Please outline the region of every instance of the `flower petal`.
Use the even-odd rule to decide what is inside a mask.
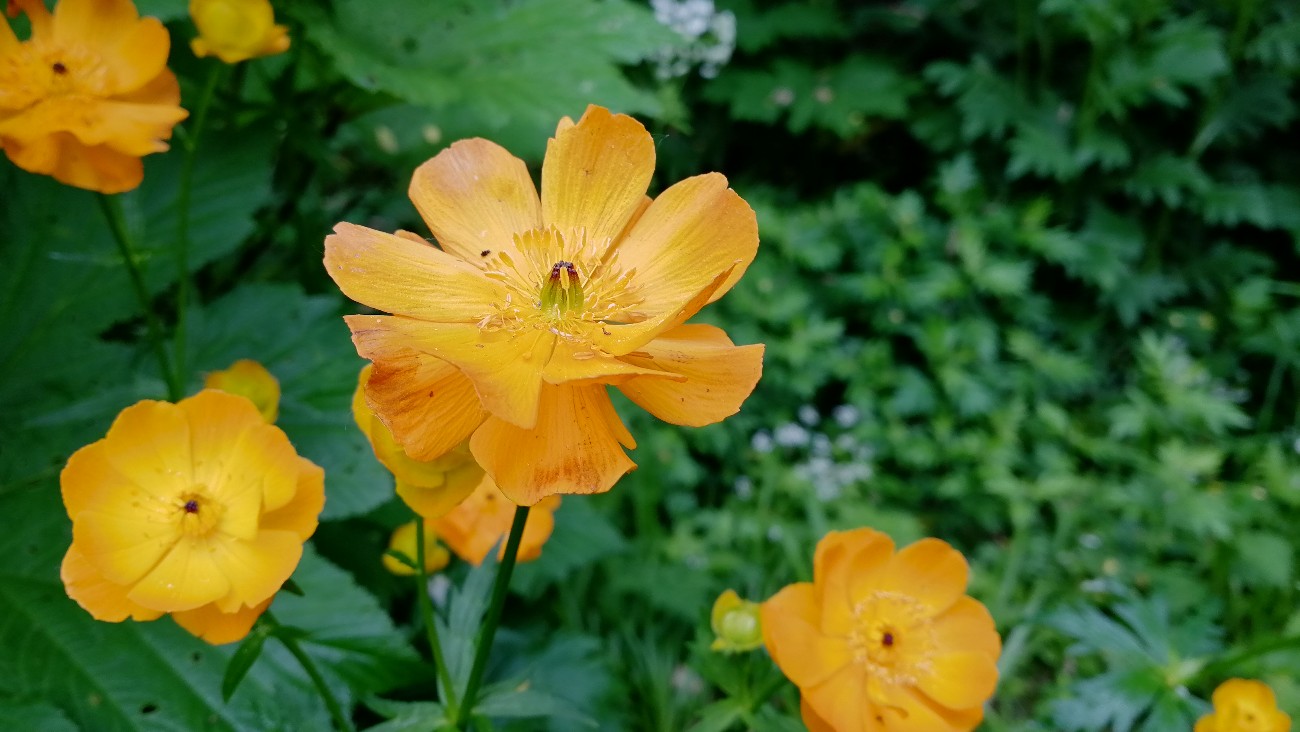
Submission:
[[[147,607],[168,612],[188,610],[213,602],[227,595],[231,588],[230,579],[218,563],[215,553],[209,550],[207,542],[196,541],[187,537],[183,537],[172,546],[155,566],[133,586],[128,594],[129,599]],[[74,532],[74,540],[82,543],[89,553],[90,549]],[[222,542],[218,538],[213,544]]]
[[[38,129],[35,125],[27,126],[28,115],[21,114],[10,118],[8,126],[0,121],[0,145],[13,163],[30,172],[49,175],[64,184],[107,194],[119,193],[137,188],[143,180],[143,165],[139,157],[116,151],[106,145],[86,146],[68,132],[55,132],[32,137],[17,129],[20,123],[27,129]]]
[[[470,496],[483,480],[489,480],[481,467],[472,460],[466,464],[445,473],[442,481],[437,486],[426,486],[411,484],[399,478],[396,482],[396,494],[417,514],[427,519],[434,519],[444,516]]]
[[[893,556],[894,544],[888,535],[866,527],[854,530],[830,532],[818,543],[814,558],[814,574],[817,599],[822,609],[820,620],[822,632],[833,635],[847,635],[853,625],[853,607],[863,596],[854,592],[872,583]]]
[[[967,708],[953,709],[941,706],[914,687],[895,686],[882,683],[871,683],[869,693],[884,721],[884,730],[905,730],[909,732],[963,732],[974,729],[983,718],[983,706],[979,705]]]
[[[471,450],[478,461],[509,499],[520,505],[533,505],[547,496],[559,493],[597,493],[607,491],[626,473],[637,466],[627,457],[619,443],[631,439],[614,411],[604,386],[549,385],[542,388],[536,424],[533,429],[523,429],[498,418],[490,418],[471,437]]]
[[[68,516],[75,521],[80,512],[106,501],[112,503],[111,496],[129,495],[142,490],[133,480],[119,471],[109,459],[107,447],[104,440],[99,440],[77,450],[69,459],[60,476],[62,497]]]
[[[969,568],[964,556],[945,542],[931,538],[926,538],[909,545],[898,552],[885,570],[881,572],[871,589],[895,592],[913,597],[928,606],[931,613],[937,615],[945,611],[964,595],[968,580]],[[855,597],[865,593],[865,589],[853,589]]]
[[[417,243],[406,238],[346,223],[335,226],[335,234],[326,238],[324,262],[328,273],[347,296],[358,302],[378,310],[439,323],[475,323],[493,311],[493,304],[505,300],[504,288],[498,283],[486,277],[473,265],[430,245]]]
[[[962,596],[946,611],[934,619],[933,628],[936,646],[947,649],[983,653],[996,661],[1001,651],[1001,640],[992,617],[986,607],[978,601],[968,596]]]
[[[785,675],[797,686],[804,690],[822,683],[853,662],[845,639],[823,635],[817,628],[820,612],[812,583],[797,583],[787,586],[761,605],[760,611],[763,639],[769,653]]]
[[[104,578],[87,559],[74,541],[66,554],[61,566],[61,577],[68,595],[97,620],[109,622],[120,622],[128,618],[138,621],[154,620],[163,614],[159,611],[152,610],[130,600],[127,596],[127,587],[110,582]]]
[[[725,294],[739,279],[756,255],[759,241],[755,214],[746,202],[728,186],[727,178],[719,173],[708,173],[683,180],[670,187],[654,200],[616,250],[619,267],[625,271],[636,270],[634,285],[644,299],[638,309],[652,316],[679,309],[715,278],[725,272],[730,272],[709,298],[710,303]]]
[[[416,169],[409,190],[410,198],[444,250],[468,262],[479,262],[483,257],[482,252],[514,251],[513,235],[541,226],[541,207],[537,192],[525,164],[500,146],[487,140],[475,138],[456,142]]]
[[[387,357],[362,370],[363,395],[358,404],[354,397],[354,414],[358,423],[371,439],[372,445],[383,437],[371,428],[372,418],[377,415],[381,426],[391,439],[396,439],[408,461],[427,461],[440,457],[465,441],[487,416],[471,381],[455,367],[447,362],[412,349],[393,348],[386,352]],[[418,483],[418,478],[385,461],[387,467],[401,478]]]
[[[548,331],[532,330],[512,335],[498,333],[486,338],[475,325],[430,323],[409,318],[374,316],[345,316],[359,354],[377,364],[408,358],[411,350],[449,362],[469,378],[484,409],[494,416],[522,427],[530,427],[536,423],[539,394],[542,387],[541,370],[553,347],[555,336]],[[401,407],[387,396],[369,400],[380,416],[396,427],[398,416],[413,407]],[[419,459],[430,451],[420,440],[404,436],[398,428],[394,434],[412,457]],[[367,389],[388,368],[380,365],[372,376]],[[379,387],[375,393],[384,394],[385,388]]]
[[[992,696],[998,680],[998,672],[994,658],[983,653],[959,651],[932,658],[926,674],[918,676],[917,687],[937,703],[947,708],[957,710],[980,706]]]
[[[241,605],[255,605],[274,595],[289,578],[300,561],[303,551],[303,541],[295,532],[263,530],[251,541],[226,541],[214,542],[204,550],[211,552],[218,568],[230,581],[230,591],[216,600],[215,605],[223,612],[234,612]]]
[[[597,250],[613,242],[640,206],[654,170],[655,154],[653,139],[641,123],[626,115],[612,115],[608,110],[593,105],[589,107],[575,126],[562,129],[548,143],[542,171],[541,199],[543,224],[556,227],[567,237],[572,231],[583,230],[589,242],[595,243]]]
[[[634,377],[618,385],[619,389],[635,403],[666,422],[687,426],[702,426],[715,423],[738,412],[743,401],[750,395],[762,372],[763,345],[736,347],[721,329],[708,325],[681,325],[643,346],[637,351],[623,356],[622,360],[632,364],[684,377],[684,382],[656,375]]]
[[[297,489],[292,499],[277,509],[264,512],[260,517],[259,528],[263,531],[284,531],[293,533],[302,541],[306,541],[316,530],[320,514],[325,502],[323,469],[301,456],[298,460],[300,465]]]
[[[116,584],[128,586],[150,573],[182,537],[178,507],[169,503],[163,504],[142,492],[118,496],[114,503],[98,509],[80,511],[73,525],[74,543],[79,545],[84,555],[107,580]]]
[[[801,686],[801,692],[808,705],[831,729],[858,731],[872,728],[867,725],[875,724],[870,703],[865,692],[866,676],[862,668],[850,663],[841,667],[832,675],[813,686]]]
[[[655,366],[640,365],[627,358],[622,359],[592,350],[587,343],[558,338],[551,356],[542,372],[543,377],[548,383],[557,385],[578,382],[590,384],[621,384],[637,376],[651,376],[670,383],[684,381],[686,376],[666,372]]]
[[[220,645],[241,640],[248,634],[256,620],[269,606],[274,598],[270,598],[252,607],[244,606],[233,612],[228,613],[218,610],[215,605],[205,605],[192,610],[173,613],[172,616],[178,625],[197,637],[213,645]]]
[[[185,413],[173,403],[145,400],[126,408],[115,419],[104,440],[105,458],[121,474],[131,479],[134,485],[154,499],[172,501],[179,491],[193,482],[191,449],[189,436],[191,427]],[[117,503],[121,500],[109,492],[100,492],[89,505],[98,508]]]

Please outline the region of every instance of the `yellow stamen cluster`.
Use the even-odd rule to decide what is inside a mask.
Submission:
[[[848,645],[855,662],[865,669],[867,673],[893,685],[915,685],[918,677],[930,670],[932,650],[935,646],[933,622],[925,606],[914,598],[897,592],[874,591],[853,606],[854,625],[848,637]]]

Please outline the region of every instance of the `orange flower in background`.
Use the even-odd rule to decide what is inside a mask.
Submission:
[[[889,536],[865,527],[854,531],[828,533],[816,547],[813,582],[789,585],[763,604],[760,617],[764,642],[775,662],[800,690],[802,718],[812,732],[846,732],[969,731],[979,724],[997,681],[996,663],[1002,647],[992,619],[983,605],[965,595],[969,569],[963,556],[940,539],[923,539],[895,553]]]
[[[210,373],[205,377],[205,388],[216,389],[245,397],[255,405],[268,423],[274,423],[278,415],[278,406],[281,394],[278,380],[263,366],[255,360],[241,359],[226,369]]]
[[[418,566],[418,538],[417,525],[413,520],[397,528],[391,536],[388,551],[403,554],[410,562],[406,563],[388,553],[383,554],[382,564],[390,573],[400,576],[410,576],[415,574]],[[434,573],[446,567],[450,560],[450,554],[447,548],[439,544],[437,534],[430,528],[426,526],[424,546],[425,570],[426,574]]]
[[[7,22],[0,22],[0,146],[15,165],[34,173],[49,175],[66,184],[107,194],[135,189],[143,178],[142,156],[167,150],[173,126],[188,115],[179,105],[179,87],[175,76],[166,66],[170,42],[166,28],[155,18],[140,18],[131,0],[59,0],[52,15],[41,0],[12,0],[29,17],[32,37],[20,42]]]
[[[484,471],[474,460],[465,442],[432,460],[419,462],[407,455],[389,430],[370,408],[364,396],[364,388],[372,373],[372,365],[367,365],[361,371],[352,402],[354,420],[369,441],[378,459],[395,477],[397,494],[411,509],[424,518],[433,519],[445,514],[470,495],[484,478]]]
[[[291,46],[286,26],[275,24],[273,8],[268,0],[190,0],[189,12],[200,34],[190,42],[195,56],[204,57],[214,55],[227,64],[232,64],[253,58],[281,53]]]
[[[392,316],[359,315],[347,317],[359,353],[376,367],[366,387],[366,399],[411,458],[429,461],[469,438],[472,454],[512,501],[531,506],[551,494],[604,492],[635,465],[623,451],[636,445],[613,408],[606,386],[612,385],[663,421],[690,426],[709,425],[737,412],[761,374],[762,345],[736,347],[720,328],[682,323],[732,287],[757,253],[758,238],[754,213],[717,172],[680,181],[652,200],[645,196],[655,163],[654,140],[638,121],[592,105],[576,124],[564,118],[547,147],[540,198],[524,163],[494,143],[479,138],[457,142],[415,171],[409,194],[442,248],[407,232],[391,235],[342,222],[326,241],[326,269],[347,296]]]
[[[476,566],[480,565],[494,546],[498,546],[498,559],[504,555],[506,540],[510,532],[516,507],[495,485],[490,478],[485,478],[468,498],[445,515],[427,523],[456,555]],[[554,511],[559,508],[561,499],[555,495],[541,501],[533,507],[528,516],[517,553],[517,562],[527,562],[538,558],[554,527]]]
[[[1290,732],[1292,719],[1286,713],[1278,709],[1274,692],[1268,685],[1256,680],[1230,679],[1219,686],[1212,694],[1213,712],[1201,718],[1195,725],[1194,732]]]
[[[73,524],[73,539],[60,572],[68,595],[100,621],[153,620],[168,612],[184,628],[212,644],[229,643],[243,637],[299,563],[305,541],[314,533],[324,501],[322,469],[298,455],[281,430],[265,422],[255,406],[243,397],[207,389],[177,404],[145,400],[121,411],[104,438],[73,453],[60,477],[64,504]]]

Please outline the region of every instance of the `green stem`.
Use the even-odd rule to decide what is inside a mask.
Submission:
[[[425,560],[426,551],[425,542],[426,530],[423,517],[417,516],[416,556],[418,588],[417,597],[420,615],[426,630],[428,641],[435,664],[437,675],[443,686],[445,706],[451,711],[451,716],[455,717],[458,707],[454,686],[439,641],[436,624],[429,595]]]
[[[99,194],[98,198],[101,208],[116,242],[138,300],[143,310],[150,340],[157,358],[162,375],[168,387],[168,396],[171,401],[178,401],[183,395],[164,345],[161,326],[153,309],[149,295],[139,268],[133,244],[125,222],[120,200],[117,196]]]
[[[515,565],[518,549],[529,512],[529,506],[517,506],[504,554],[498,567],[487,615],[478,636],[473,663],[463,699],[454,723],[459,726],[464,724],[472,711],[485,668],[488,655],[500,618],[509,581]]]
[[[1228,657],[1208,664],[1193,676],[1189,683],[1194,683],[1220,675],[1245,661],[1261,656],[1276,652],[1300,647],[1300,634],[1278,639],[1273,639],[1248,648]]]
[[[190,239],[189,232],[193,174],[199,139],[219,80],[225,67],[224,63],[213,63],[195,109],[192,127],[183,142],[184,152],[177,207],[177,233],[175,241],[178,284],[176,304],[176,326],[174,334],[173,354],[177,379],[184,385],[187,381],[187,315],[191,281],[189,270],[189,257]]]
[[[348,716],[344,714],[342,707],[326,683],[315,663],[303,650],[296,639],[285,633],[275,632],[273,634],[299,663],[307,674],[322,698],[337,729],[347,732],[354,732],[355,728]],[[277,630],[284,628],[269,610],[261,616]]]

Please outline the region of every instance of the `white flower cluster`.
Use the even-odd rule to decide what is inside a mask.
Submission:
[[[712,0],[651,0],[656,20],[679,34],[684,39],[682,43],[662,48],[654,55],[657,77],[663,80],[684,76],[698,65],[700,75],[708,79],[716,76],[720,68],[728,62],[735,48],[736,30],[735,15],[729,11],[717,11]]]
[[[875,475],[871,462],[874,452],[870,446],[859,442],[857,437],[849,432],[842,432],[834,438],[817,427],[823,422],[821,416],[812,405],[804,405],[797,411],[798,421],[781,424],[770,432],[760,430],[751,437],[751,449],[760,454],[769,453],[778,448],[807,453],[791,466],[794,475],[811,486],[817,498],[823,502],[833,501],[840,497],[846,488],[869,481]],[[829,431],[846,430],[857,424],[860,419],[860,411],[852,405],[840,405],[831,412],[834,425]],[[754,487],[750,478],[741,476],[734,485],[735,494],[743,500],[747,500],[753,495]]]

